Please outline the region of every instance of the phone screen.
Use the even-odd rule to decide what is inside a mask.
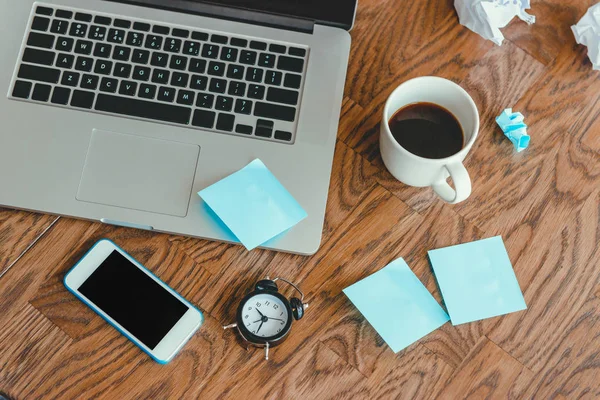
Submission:
[[[115,249],[105,260],[83,283],[77,290],[150,349],[154,349],[157,345],[188,310],[187,306]]]

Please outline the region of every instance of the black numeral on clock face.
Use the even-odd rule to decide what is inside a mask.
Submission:
[[[274,304],[273,307],[276,311],[279,307],[277,304]]]
[[[269,301],[265,301],[265,305],[268,306],[270,305],[270,302]]]
[[[256,305],[256,307],[261,307],[261,303],[259,302],[257,302]]]

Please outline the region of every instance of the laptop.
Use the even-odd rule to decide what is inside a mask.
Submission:
[[[27,0],[0,0],[0,92],[7,94],[0,97],[0,206],[87,219],[111,224],[234,243],[236,238],[216,217],[196,193],[257,159],[261,159],[308,213],[307,218],[263,247],[306,255],[315,253],[320,244],[350,46],[349,30],[353,24],[357,0],[318,1],[276,0],[53,0],[38,2]]]

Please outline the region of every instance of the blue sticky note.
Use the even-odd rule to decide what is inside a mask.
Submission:
[[[453,325],[466,323],[526,309],[526,305],[501,236],[429,251],[429,257],[447,309]]]
[[[285,188],[260,160],[256,159],[242,169],[201,191],[197,193],[216,215],[248,250],[252,250],[292,227],[302,220],[307,217],[307,213]]]
[[[345,289],[344,293],[352,302],[390,347],[394,352],[398,352],[444,324],[449,320],[448,316],[411,270],[401,257],[377,272]]]
[[[530,137],[527,133],[527,126],[524,122],[524,117],[522,113],[512,111],[512,108],[506,108],[495,120],[504,133],[507,138],[512,142],[517,152],[520,152],[528,147],[530,142]]]

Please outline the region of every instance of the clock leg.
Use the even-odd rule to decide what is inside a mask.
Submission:
[[[223,327],[224,330],[233,328],[237,327],[237,324],[235,323],[232,324],[224,326]]]
[[[265,349],[265,360],[268,360],[269,358],[269,342],[266,342]]]

